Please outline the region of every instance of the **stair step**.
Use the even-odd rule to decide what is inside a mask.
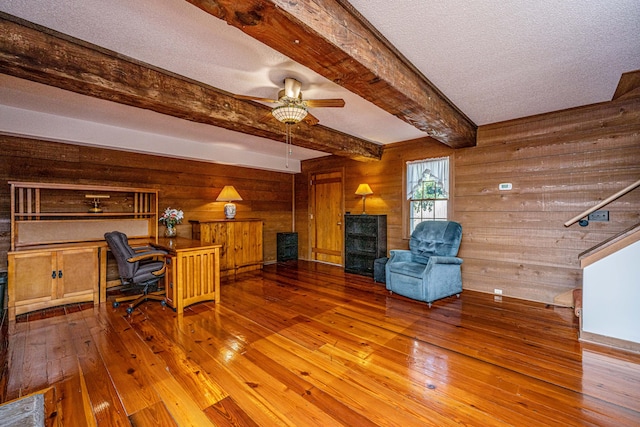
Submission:
[[[581,312],[582,308],[582,289],[578,288],[570,290],[558,295],[554,299],[554,305],[564,307],[569,307],[574,308],[574,312],[577,317],[580,317]]]
[[[573,293],[574,289],[572,289],[565,292],[554,297],[554,305],[564,307],[574,307]]]

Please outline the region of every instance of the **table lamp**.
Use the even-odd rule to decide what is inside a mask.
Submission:
[[[356,195],[360,195],[362,196],[363,206],[363,210],[362,215],[366,214],[365,210],[366,196],[372,194],[373,194],[373,192],[368,184],[364,183],[359,185],[355,193]]]
[[[241,201],[242,199],[239,194],[233,186],[224,186],[222,190],[216,200],[217,201],[222,201],[227,202],[224,207],[224,211],[226,219],[233,219],[236,214],[236,206],[232,201]]]

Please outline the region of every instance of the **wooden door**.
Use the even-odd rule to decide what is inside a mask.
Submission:
[[[311,228],[310,232],[311,242],[311,259],[334,264],[342,265],[343,261],[343,180],[342,171],[336,172],[313,174],[311,180],[310,200],[311,204]]]

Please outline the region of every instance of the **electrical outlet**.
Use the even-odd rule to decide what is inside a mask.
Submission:
[[[496,289],[498,288],[494,289],[494,294],[497,295],[502,295],[502,290],[500,289]]]
[[[597,210],[588,215],[588,220],[591,221],[601,221],[605,222],[609,221],[609,211],[607,210]]]

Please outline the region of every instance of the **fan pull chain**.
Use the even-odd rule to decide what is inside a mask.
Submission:
[[[287,123],[285,125],[286,130],[285,135],[285,143],[286,149],[285,160],[286,158],[285,164],[286,168],[289,168],[289,158],[292,153],[292,140],[291,129],[292,125]]]

